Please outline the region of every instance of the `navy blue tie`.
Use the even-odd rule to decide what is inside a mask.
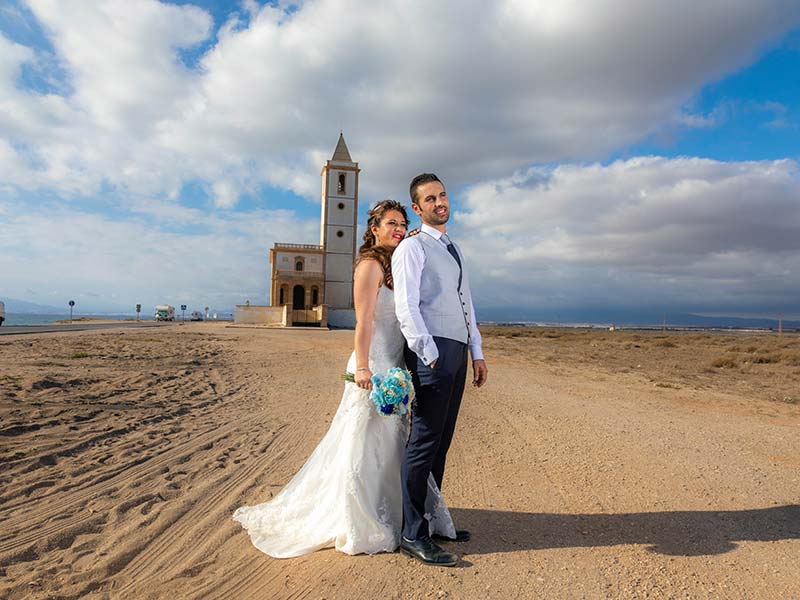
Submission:
[[[459,279],[458,286],[459,292],[461,287],[463,271],[460,259],[455,247],[446,234],[442,234],[442,237],[445,242],[447,246],[447,250],[455,260],[459,267]]]

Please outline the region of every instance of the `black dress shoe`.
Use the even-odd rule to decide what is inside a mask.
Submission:
[[[467,530],[460,530],[456,529],[456,538],[451,538],[437,534],[432,535],[432,539],[436,540],[454,542],[468,542],[471,538],[471,533]]]
[[[454,566],[459,560],[458,555],[447,551],[440,547],[430,539],[426,538],[415,540],[408,540],[401,536],[399,550],[404,554],[416,559],[425,564],[437,566]]]

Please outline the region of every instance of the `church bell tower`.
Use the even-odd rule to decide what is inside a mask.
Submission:
[[[324,294],[325,302],[329,308],[329,324],[342,327],[355,326],[355,317],[353,307],[353,274],[357,245],[356,234],[357,228],[359,172],[358,163],[353,162],[341,132],[332,159],[327,160],[321,171],[322,183],[321,226],[320,241],[324,254],[325,287]]]

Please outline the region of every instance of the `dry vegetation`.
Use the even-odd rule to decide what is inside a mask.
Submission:
[[[532,328],[494,326],[481,328],[488,348],[524,356],[526,360],[537,360],[550,364],[563,360],[567,362],[589,363],[610,373],[638,373],[651,380],[655,387],[685,388],[731,392],[754,398],[796,404],[800,403],[800,334],[778,335],[774,333],[742,334],[715,332],[692,333],[651,331],[620,331]]]

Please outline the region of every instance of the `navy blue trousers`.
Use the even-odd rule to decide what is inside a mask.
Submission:
[[[440,354],[433,369],[423,364],[419,357],[406,346],[405,353],[406,365],[411,372],[416,395],[411,414],[411,429],[401,470],[403,501],[403,536],[411,540],[429,538],[428,521],[424,518],[428,476],[431,472],[437,484],[441,490],[445,468],[446,456],[452,440],[467,376],[468,348],[466,344],[452,339],[433,337]]]

